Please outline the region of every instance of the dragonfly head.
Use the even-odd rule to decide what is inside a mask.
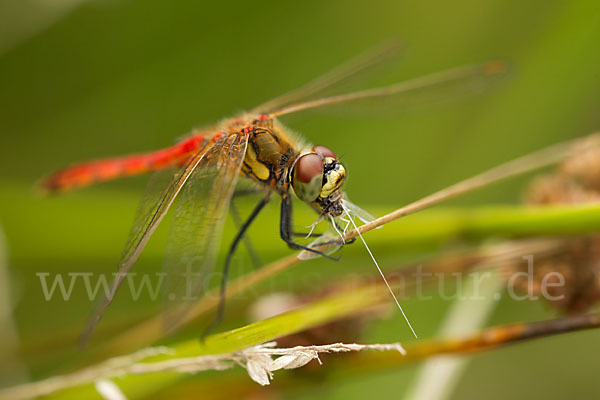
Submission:
[[[336,217],[343,213],[342,202],[343,195],[341,190],[346,177],[346,173],[345,169],[338,159],[334,152],[328,148],[323,146],[314,146],[310,152],[303,154],[297,158],[292,167],[291,176],[291,185],[296,195],[302,200],[313,204],[324,214]]]

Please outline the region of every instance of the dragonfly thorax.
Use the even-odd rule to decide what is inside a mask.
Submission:
[[[342,214],[343,210],[341,202],[343,197],[341,191],[346,175],[345,169],[333,151],[323,146],[314,146],[310,152],[300,155],[294,162],[291,173],[291,185],[296,195],[302,200],[311,203],[323,213],[334,217]]]

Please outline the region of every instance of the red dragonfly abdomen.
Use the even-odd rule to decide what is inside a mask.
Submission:
[[[203,132],[191,136],[173,146],[153,152],[92,161],[75,165],[58,171],[43,179],[40,186],[44,191],[49,192],[65,191],[89,185],[122,177],[136,175],[165,168],[181,165],[188,159],[189,155],[198,151],[205,143],[206,136]]]

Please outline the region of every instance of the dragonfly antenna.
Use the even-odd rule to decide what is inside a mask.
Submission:
[[[418,339],[418,337],[410,322],[398,300],[394,293],[385,276],[383,272],[371,251],[359,230],[348,210],[343,204],[342,207],[346,213],[364,245],[372,259],[378,270],[390,293],[394,300],[398,308],[402,314],[412,332],[414,336]]]

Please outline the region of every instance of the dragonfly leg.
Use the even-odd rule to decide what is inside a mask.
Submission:
[[[262,264],[262,262],[252,243],[251,239],[247,236],[244,236],[243,239],[244,245],[251,259],[254,269],[258,269]],[[236,226],[238,230],[243,226],[243,222],[238,209],[233,198],[231,202],[230,207],[230,212]],[[234,193],[234,197],[238,196],[236,191],[236,193]],[[245,195],[246,193],[242,194]]]
[[[300,237],[307,237],[308,233],[302,232],[291,232],[292,237],[293,236]],[[320,233],[312,233],[311,232],[310,237],[319,237],[323,235]]]
[[[293,235],[291,222],[292,218],[292,206],[291,197],[288,195],[282,195],[280,227],[280,235],[283,241],[287,243],[289,247],[293,249],[304,250],[317,254],[329,259],[337,261],[339,258],[330,256],[318,250],[296,243],[292,238]]]
[[[225,310],[226,292],[229,271],[232,259],[236,249],[248,228],[258,215],[270,199],[271,193],[269,192],[256,206],[250,215],[240,228],[231,245],[227,254],[223,271],[220,290],[219,303],[217,309],[217,314],[214,320],[206,329],[201,336],[204,337],[214,330],[223,320]]]

